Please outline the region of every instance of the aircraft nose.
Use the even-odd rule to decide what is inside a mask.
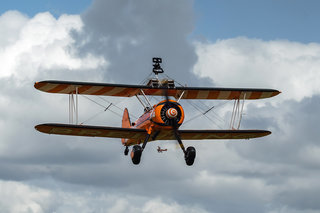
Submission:
[[[174,108],[169,108],[166,113],[167,118],[172,119],[177,117],[178,113],[178,111]]]

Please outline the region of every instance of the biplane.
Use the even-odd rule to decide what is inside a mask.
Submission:
[[[131,122],[127,108],[124,109],[122,120],[122,127],[97,126],[89,125],[72,124],[51,123],[39,124],[34,128],[43,133],[60,135],[120,138],[125,148],[124,154],[128,155],[130,146],[133,146],[130,154],[133,164],[139,164],[141,159],[142,154],[148,142],[159,140],[176,140],[184,154],[184,160],[188,166],[193,165],[196,155],[196,149],[192,146],[185,148],[183,140],[235,139],[248,139],[262,137],[272,133],[266,130],[240,130],[239,126],[223,130],[196,130],[178,129],[183,124],[185,116],[183,108],[179,102],[183,99],[229,100],[234,100],[233,114],[231,122],[234,122],[236,114],[242,115],[243,106],[244,100],[249,100],[269,98],[279,94],[279,90],[267,89],[239,88],[194,87],[182,86],[176,86],[174,80],[166,78],[160,79],[157,75],[164,72],[161,66],[162,58],[153,58],[153,72],[156,77],[149,79],[148,83],[144,85],[131,85],[83,82],[57,81],[41,81],[34,84],[35,88],[44,92],[65,94],[69,95],[69,107],[72,100],[71,109],[77,103],[77,95],[109,96],[124,97],[137,97],[144,108],[144,112],[135,122]],[[156,104],[152,105],[148,98],[150,96],[162,96],[163,100]],[[240,103],[242,100],[242,107]]]

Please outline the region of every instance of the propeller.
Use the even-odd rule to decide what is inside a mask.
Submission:
[[[184,153],[185,155],[186,153],[186,151],[184,146],[181,140],[178,130],[178,122],[180,118],[178,116],[181,116],[181,112],[180,115],[179,115],[178,111],[177,106],[172,103],[169,100],[168,89],[167,87],[164,91],[164,95],[166,99],[166,102],[164,108],[166,119],[167,120],[165,120],[162,118],[164,121],[168,121],[172,128],[173,133],[180,146]],[[161,115],[162,116],[163,118],[163,115]]]

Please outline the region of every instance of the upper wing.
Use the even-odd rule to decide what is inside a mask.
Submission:
[[[203,87],[177,87],[168,89],[164,87],[156,88],[150,86],[140,85],[107,84],[101,83],[75,82],[61,81],[43,81],[35,83],[34,87],[39,90],[51,93],[73,94],[94,95],[112,96],[127,97],[131,97],[135,95],[140,95],[144,94],[147,95],[164,96],[164,90],[167,90],[169,96],[174,96],[175,98],[190,99],[217,99],[221,100],[244,99],[260,99],[272,97],[277,95],[281,92],[277,91],[279,90],[267,89],[239,88],[225,88]]]
[[[97,126],[78,125],[64,124],[54,124],[40,124],[35,127],[38,131],[49,134],[67,135],[80,136],[101,137],[120,138],[124,138],[133,139],[139,141],[143,141],[147,135],[146,131],[142,129],[128,128],[107,127]],[[261,137],[271,134],[271,131],[259,130],[177,130],[182,140],[189,140],[212,139],[247,139]],[[175,140],[172,130],[163,130],[156,136],[156,140]]]

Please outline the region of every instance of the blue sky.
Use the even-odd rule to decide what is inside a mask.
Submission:
[[[292,41],[296,41],[304,43],[315,42],[320,42],[319,24],[320,16],[319,10],[320,6],[320,1],[314,0],[309,0],[305,1],[299,0],[232,0],[225,1],[221,0],[195,0],[194,4],[196,21],[195,26],[194,37],[203,36],[212,41],[219,39],[231,38],[241,36],[245,36],[251,38],[257,38],[265,40],[286,39]],[[93,1],[91,0],[30,0],[26,1],[16,0],[3,0],[0,6],[0,13],[10,10],[17,10],[26,14],[31,17],[40,12],[49,11],[56,17],[64,13],[73,14],[79,14],[87,9]]]
[[[320,38],[319,25],[320,15],[319,11],[320,5],[320,1],[314,0],[307,0],[305,1],[299,0],[230,0],[226,1],[220,0],[196,0],[195,5],[197,20],[195,33],[203,34],[213,40],[224,38],[228,38],[240,36],[246,36],[250,38],[260,38],[265,40],[284,39],[306,43],[313,42],[319,42]]]
[[[61,0],[29,0],[25,1],[17,0],[2,0],[1,3],[0,8],[0,12],[2,13],[8,10],[17,10],[26,14],[31,17],[40,12],[49,11],[54,15],[57,16],[64,13],[73,14],[78,14],[82,12],[90,5],[92,1],[90,0],[67,0],[69,1]]]

